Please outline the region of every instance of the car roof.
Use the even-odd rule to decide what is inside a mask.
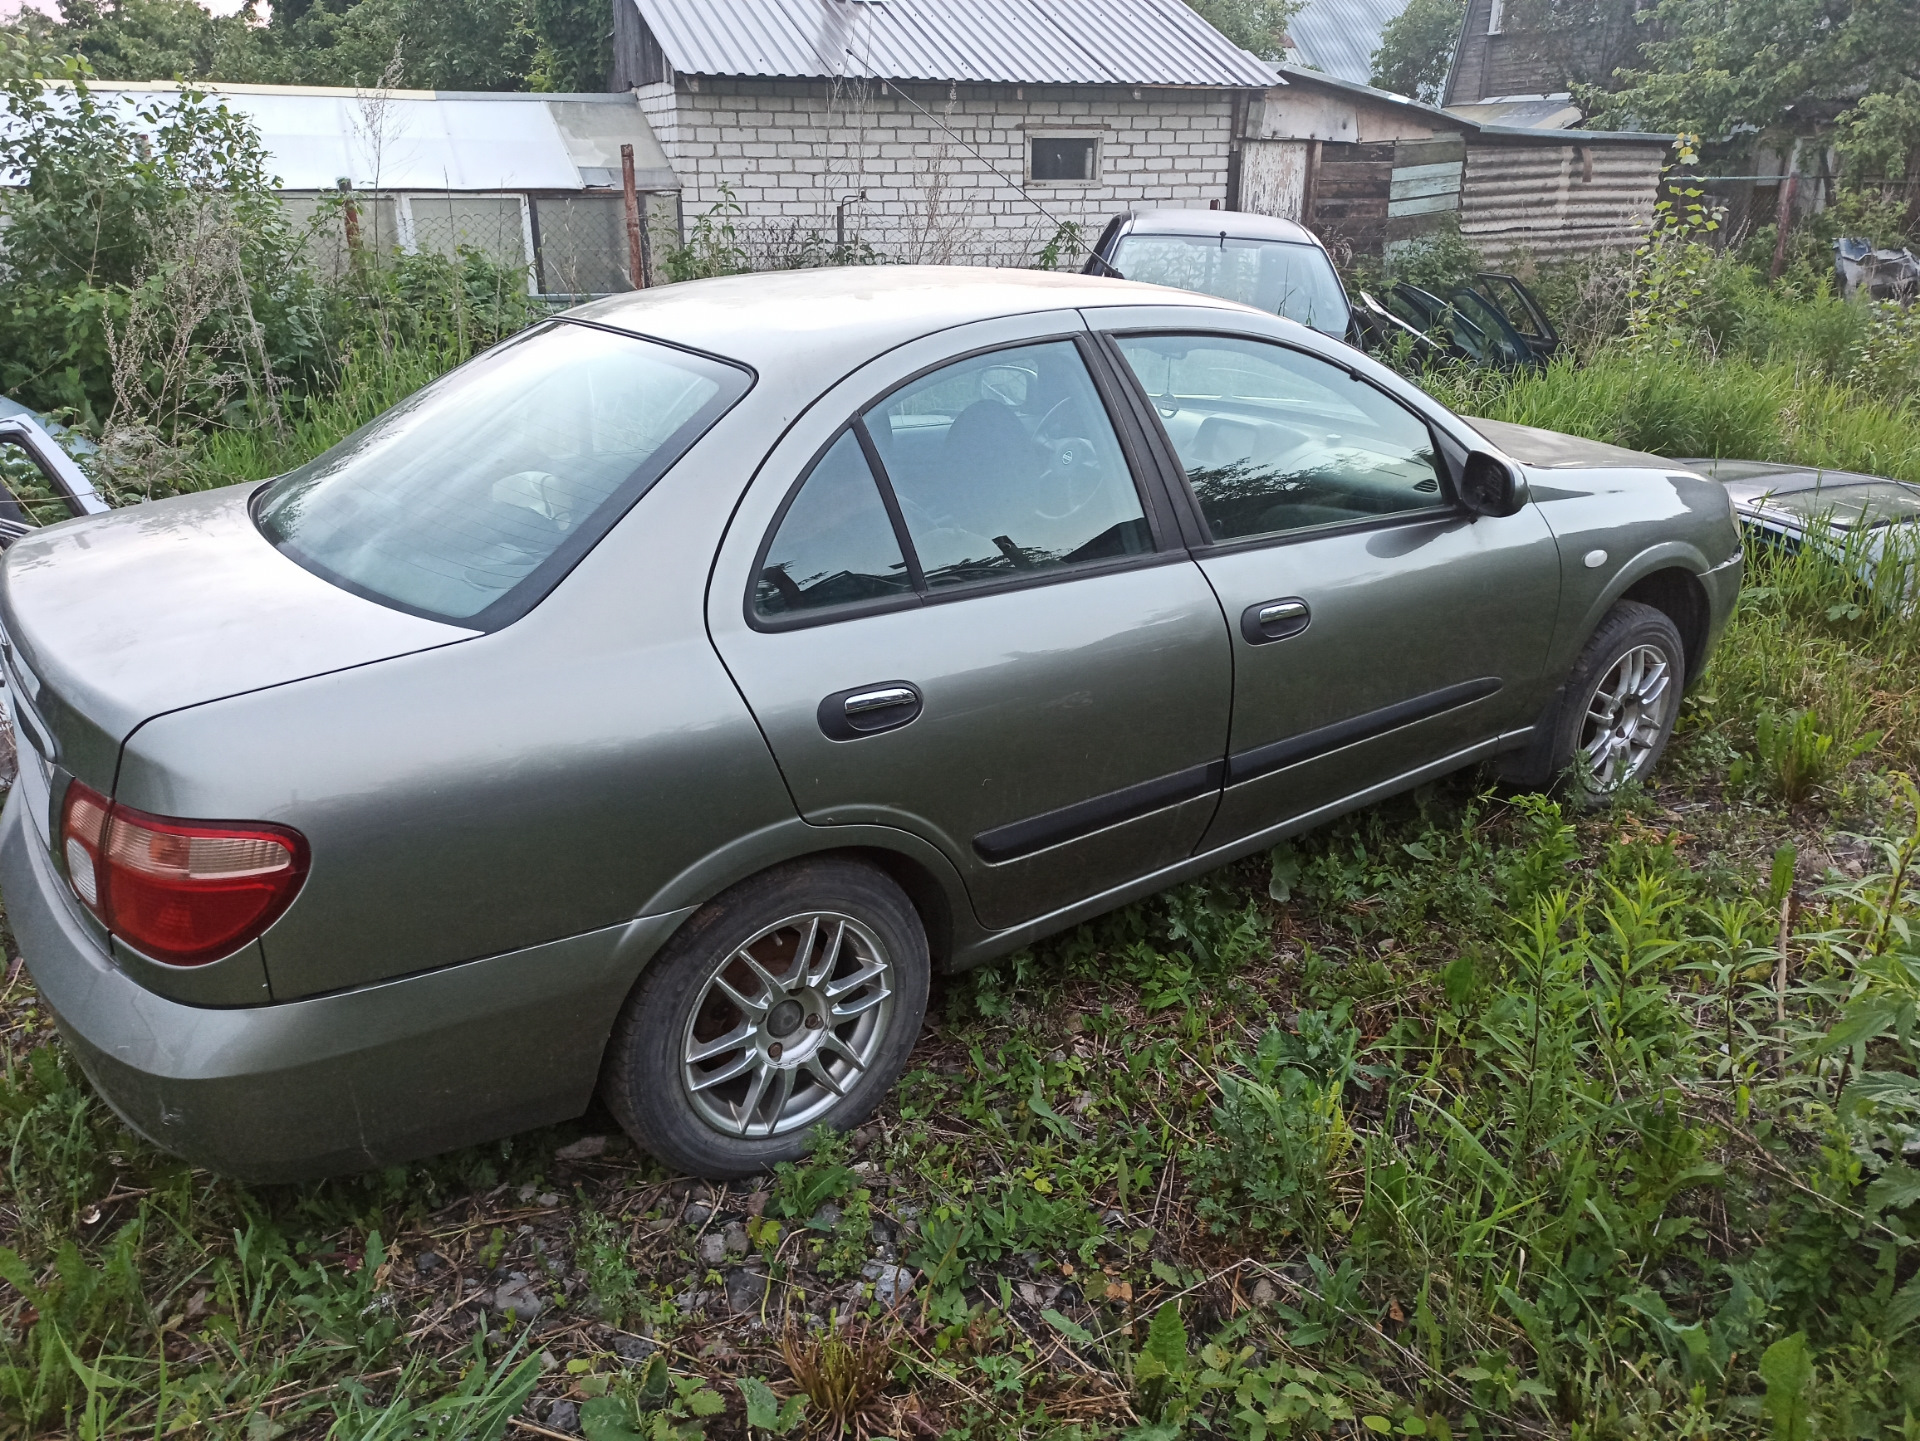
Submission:
[[[20,404],[3,395],[0,395],[0,419],[24,418],[44,427],[48,419],[30,408]]]
[[[1322,243],[1312,233],[1293,221],[1248,212],[1198,209],[1160,209],[1129,212],[1124,218],[1129,234],[1149,234],[1226,236],[1236,239],[1270,240],[1302,244],[1324,249]]]
[[[761,368],[801,364],[830,382],[854,366],[908,340],[968,323],[1005,316],[1101,306],[1160,304],[1245,311],[1247,307],[1192,292],[1097,276],[1023,269],[934,266],[859,266],[751,274],[673,284],[606,297],[566,312],[568,316],[629,330]]]

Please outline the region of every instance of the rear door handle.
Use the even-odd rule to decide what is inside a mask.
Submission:
[[[1308,627],[1311,617],[1310,606],[1301,598],[1289,597],[1257,603],[1247,608],[1241,616],[1240,626],[1243,637],[1249,644],[1258,645],[1289,638],[1302,632]]]
[[[857,687],[828,695],[819,703],[817,721],[822,732],[831,739],[844,741],[899,728],[912,722],[921,712],[923,699],[917,687],[907,681],[891,681]]]

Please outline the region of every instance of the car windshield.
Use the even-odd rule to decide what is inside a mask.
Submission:
[[[1761,501],[1766,507],[1804,519],[1820,521],[1837,530],[1867,529],[1920,518],[1920,490],[1890,481],[1846,484],[1767,494]]]
[[[1250,305],[1290,318],[1336,338],[1345,336],[1349,323],[1349,306],[1327,254],[1314,245],[1277,241],[1234,239],[1225,236],[1134,234],[1122,238],[1109,262],[1126,279],[1191,290]]]
[[[305,466],[269,484],[256,506],[256,521],[267,538],[298,563],[349,590],[405,611],[486,629],[510,620],[534,604],[746,389],[750,378],[737,368],[629,335],[556,322],[505,342],[425,388]]]

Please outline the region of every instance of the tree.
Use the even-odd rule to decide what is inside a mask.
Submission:
[[[524,88],[537,42],[527,23],[526,0],[362,0],[342,6],[313,2],[282,20],[277,6],[272,26],[280,65],[288,82],[350,86],[376,86],[397,60],[405,84],[413,87],[456,90],[515,90]]]
[[[604,0],[530,0],[529,22],[540,43],[534,66],[534,88],[574,92],[596,92],[605,90],[612,62],[609,8]]]
[[[1267,60],[1279,60],[1285,55],[1285,25],[1301,7],[1305,0],[1185,0],[1190,7],[1237,46]]]
[[[85,56],[94,74],[106,79],[173,79],[373,87],[397,73],[415,87],[460,90],[603,89],[610,58],[605,0],[277,0],[264,23],[253,0],[232,16],[214,16],[193,0],[63,0],[57,21],[28,9],[0,25],[9,53]]]
[[[93,74],[104,79],[195,79],[216,77],[239,81],[262,78],[260,50],[262,31],[253,0],[249,0],[233,15],[215,16],[193,0],[61,0],[59,21],[52,22],[25,8],[5,27],[22,36],[35,35],[45,47],[85,58]]]
[[[25,183],[0,194],[6,241],[0,273],[0,389],[45,409],[67,407],[97,425],[133,394],[156,399],[170,427],[215,408],[274,367],[268,352],[300,343],[289,336],[312,329],[291,316],[301,292],[293,238],[272,192],[265,151],[250,123],[208,96],[192,93],[132,110],[92,93],[86,61],[68,56],[53,69],[28,72],[0,84],[0,171],[24,177]]]
[[[1620,70],[1607,90],[1580,93],[1596,124],[1629,125],[1723,137],[1750,126],[1776,145],[1800,137],[1833,134],[1856,162],[1898,176],[1920,139],[1920,18],[1913,0],[1663,0],[1649,15],[1652,37],[1643,45],[1645,68]]]
[[[1465,11],[1464,0],[1410,0],[1406,8],[1383,27],[1380,44],[1371,57],[1371,83],[1377,87],[1439,105]]]

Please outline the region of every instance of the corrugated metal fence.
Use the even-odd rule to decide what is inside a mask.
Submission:
[[[1543,261],[1627,248],[1637,243],[1651,221],[1665,148],[1653,145],[1521,145],[1469,143],[1460,214],[1462,236],[1490,260],[1503,260],[1525,253]]]

